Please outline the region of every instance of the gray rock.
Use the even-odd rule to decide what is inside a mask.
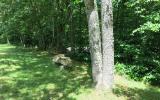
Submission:
[[[57,54],[59,55],[55,55],[52,60],[54,64],[55,63],[60,65],[60,69],[63,69],[65,67],[71,67],[72,61],[70,58],[71,57],[67,57],[63,54]]]

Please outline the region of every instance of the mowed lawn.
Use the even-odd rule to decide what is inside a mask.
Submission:
[[[115,84],[114,89],[110,92],[104,91],[100,91],[92,89],[92,82],[90,72],[91,74],[90,67],[86,64],[82,64],[78,62],[74,62],[74,65],[72,69],[65,69],[61,71],[58,66],[52,63],[52,59],[53,55],[50,55],[46,52],[37,51],[32,49],[27,49],[10,45],[2,44],[0,46],[0,100],[160,100],[160,88],[156,87],[148,86],[140,82],[136,82],[132,80],[127,79],[118,75],[115,75]]]

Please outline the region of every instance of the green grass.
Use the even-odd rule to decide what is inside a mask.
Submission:
[[[91,86],[92,81],[89,72],[90,72],[88,64],[82,64],[75,62],[73,69],[67,69],[60,71],[57,65],[52,64],[52,55],[50,55],[46,52],[40,52],[30,49],[26,49],[9,45],[5,45],[0,45],[0,100],[160,100],[160,88],[156,87],[147,86],[140,82],[136,82],[122,77],[118,75],[115,75],[115,84],[114,88],[112,92],[102,92],[92,89]]]

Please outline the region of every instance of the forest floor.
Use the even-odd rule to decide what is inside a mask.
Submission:
[[[0,100],[160,100],[160,88],[146,85],[141,82],[137,82],[130,80],[118,75],[115,75],[115,84],[114,88],[112,92],[108,92],[104,91],[102,92],[92,89],[91,85],[92,81],[90,75],[90,69],[88,65],[75,62],[73,69],[65,69],[61,71],[56,64],[55,66],[52,62],[52,55],[50,55],[46,52],[42,52],[30,49],[26,49],[9,45],[4,44],[0,46]]]

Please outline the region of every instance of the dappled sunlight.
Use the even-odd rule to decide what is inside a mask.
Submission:
[[[0,55],[6,55],[8,53],[0,53]]]
[[[0,92],[1,92],[0,97],[3,99],[30,100],[37,99],[46,100],[50,98],[58,100],[59,99],[67,99],[72,100],[74,95],[78,95],[79,94],[81,89],[84,88],[90,88],[91,80],[86,69],[82,68],[78,68],[82,65],[78,65],[71,70],[72,69],[66,69],[61,71],[57,65],[53,65],[52,62],[51,57],[47,56],[46,52],[38,53],[38,54],[34,52],[28,51],[26,48],[24,52],[23,50],[25,49],[21,48],[12,48],[8,49],[1,47],[1,50],[7,55],[1,55],[0,64],[0,68],[1,72],[0,77],[0,85],[1,83]]]
[[[116,88],[113,89],[113,93],[117,95],[118,97],[123,96],[127,97],[127,100],[159,100],[160,98],[160,92],[154,89],[149,87],[144,89],[138,88],[131,88],[120,85],[116,85]]]
[[[159,91],[160,89],[152,86],[147,85],[141,82],[137,82],[133,80],[129,79],[126,78],[118,75],[115,75],[115,88],[114,86],[113,92],[116,96],[121,97],[126,97],[127,99],[128,100],[159,100],[160,98],[160,91]]]
[[[30,49],[26,49],[18,47],[11,48],[7,47],[4,48],[0,46],[1,52],[5,53],[5,55],[0,55],[0,94],[0,99],[5,100],[11,99],[16,100],[47,100],[51,99],[56,100],[106,100],[106,98],[109,100],[159,100],[160,96],[160,89],[155,87],[148,86],[143,83],[134,81],[118,75],[115,75],[115,84],[114,88],[112,92],[101,92],[93,89],[92,87],[91,70],[88,64],[82,64],[73,60],[74,66],[71,68],[67,68],[63,70],[60,70],[59,66],[52,63],[52,56],[47,54],[46,52],[35,51]]]

